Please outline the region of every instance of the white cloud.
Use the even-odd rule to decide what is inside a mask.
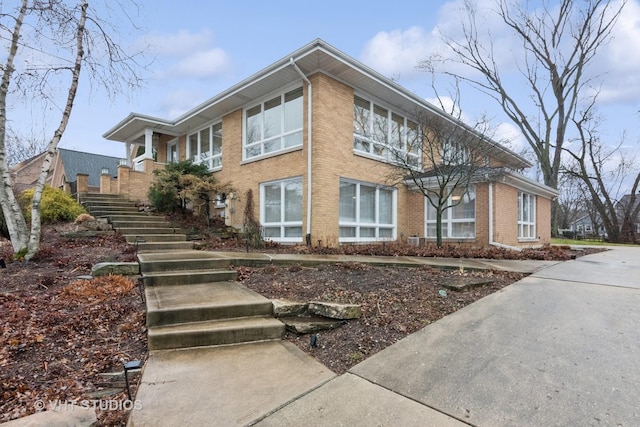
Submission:
[[[195,78],[200,79],[224,75],[232,70],[232,61],[226,50],[215,46],[213,34],[207,28],[197,33],[182,30],[172,34],[152,34],[145,38],[144,42],[148,45],[151,52],[155,54],[158,60],[156,74],[159,79],[176,78]]]
[[[605,45],[593,65],[596,72],[602,73],[603,84],[599,96],[600,101],[606,103],[637,101],[640,96],[640,52],[637,48],[637,43],[640,38],[640,5],[637,0],[630,0],[626,5],[616,24],[611,41]],[[620,1],[610,3],[610,7],[615,7]]]
[[[198,105],[199,103],[204,101],[202,91],[185,89],[179,89],[170,91],[165,94],[159,104],[159,108],[161,112],[161,116],[165,117],[176,118]]]
[[[378,33],[366,44],[361,56],[362,61],[377,71],[390,77],[400,77],[417,73],[416,67],[420,60],[425,59],[433,50],[437,39],[420,27],[415,26],[404,30],[394,30],[389,32],[383,31]]]

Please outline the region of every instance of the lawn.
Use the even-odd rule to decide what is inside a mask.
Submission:
[[[628,246],[632,247],[637,245],[632,244],[628,244],[614,243],[598,240],[588,239],[584,239],[580,240],[563,238],[552,238],[551,243],[555,245],[565,245],[588,246]]]

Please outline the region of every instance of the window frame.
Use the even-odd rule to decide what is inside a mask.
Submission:
[[[179,141],[177,138],[172,140],[167,143],[167,154],[166,163],[178,163],[180,158],[180,152]],[[176,157],[177,158],[173,159],[171,157],[172,148],[175,147],[175,151]]]
[[[477,187],[472,183],[469,188],[465,189],[461,197],[466,197],[472,190],[474,195],[473,199],[474,203],[473,215],[473,219],[469,218],[452,218],[452,214],[454,207],[447,208],[443,213],[442,224],[442,228],[446,227],[446,237],[443,232],[443,240],[475,240],[477,236]],[[429,228],[429,225],[433,225],[435,231],[436,218],[430,219],[429,214],[430,210],[435,210],[425,195],[424,201],[425,205],[425,225],[424,234],[427,239],[436,239],[436,235],[431,236],[428,232]],[[472,236],[451,236],[454,229],[454,224],[473,224],[473,232]],[[457,196],[451,191],[447,199],[447,206],[451,206],[453,202],[453,197]]]
[[[400,153],[408,165],[417,169],[421,167],[422,160],[420,154],[421,150],[416,148],[409,140],[411,135],[415,134],[415,141],[421,141],[421,133],[418,124],[397,111],[379,102],[374,101],[360,94],[355,93],[353,103],[354,114],[353,129],[353,150],[355,154],[381,161],[393,163],[399,163],[394,153]],[[358,106],[368,113],[360,115],[356,110]],[[397,127],[393,125],[399,123],[402,128],[398,139]],[[386,131],[381,133],[378,125],[384,125]],[[358,117],[366,118],[366,123],[362,120],[358,121]],[[364,109],[363,103],[368,103],[368,108]],[[386,117],[379,113],[386,111]],[[401,124],[398,119],[403,119]],[[356,129],[362,129],[359,133]],[[375,119],[381,117],[380,121]]]
[[[537,213],[537,196],[534,194],[519,190],[518,193],[518,201],[517,205],[518,209],[517,217],[518,241],[534,241],[538,240],[537,233],[536,215]],[[524,217],[525,209],[527,212],[529,220],[525,221]],[[527,199],[527,203],[525,203],[525,199]],[[527,230],[526,234],[523,232]]]
[[[340,178],[339,183],[340,187],[339,192],[339,198],[342,199],[342,184],[356,185],[355,196],[352,197],[355,199],[355,219],[351,221],[347,220],[343,220],[342,204],[339,200],[338,237],[339,243],[353,243],[372,242],[393,241],[397,239],[397,188],[384,185],[371,183],[344,178]],[[374,218],[373,222],[363,222],[361,210],[362,204],[361,190],[362,186],[375,189],[374,202]],[[391,200],[390,213],[391,219],[389,223],[381,222],[380,191],[388,191],[391,195]],[[374,237],[362,237],[362,233],[363,229],[374,229]],[[342,228],[354,229],[354,236],[342,236]],[[381,230],[390,230],[391,236],[381,236]]]
[[[303,222],[304,198],[304,193],[303,178],[300,176],[294,177],[260,183],[260,222],[262,227],[261,231],[265,240],[269,240],[281,243],[301,243],[304,238]],[[290,221],[285,220],[286,208],[286,193],[286,185],[295,181],[299,182],[301,190],[300,201],[300,220]],[[280,221],[275,221],[267,222],[266,217],[266,187],[276,185],[277,183],[280,187]],[[265,228],[275,228],[280,227],[280,233],[279,237],[265,237]],[[286,228],[295,228],[299,227],[301,231],[300,237],[286,237]]]
[[[242,162],[254,161],[281,154],[302,149],[304,142],[304,88],[301,84],[296,84],[277,92],[263,98],[258,102],[250,104],[243,108],[242,119]],[[280,131],[271,135],[265,136],[265,117],[270,109],[265,109],[265,106],[276,101],[279,100],[279,103],[273,105],[279,107],[279,113]],[[288,124],[287,117],[295,117],[287,115],[287,103],[300,99],[299,111],[295,111],[291,114],[299,115],[300,126],[293,129],[287,129]],[[260,136],[254,141],[248,142],[249,127],[248,123],[249,117],[259,116]],[[295,135],[299,133],[299,142],[295,142],[294,145],[288,145],[287,138]],[[268,150],[264,147],[279,141],[279,148]],[[288,101],[287,96],[299,90],[300,94]],[[249,156],[247,153],[251,149],[259,149],[258,154]],[[250,112],[256,108],[260,108],[256,115],[249,116]]]
[[[221,120],[218,120],[193,132],[186,135],[186,158],[196,164],[206,164],[209,172],[213,172],[222,169],[222,155],[223,147],[222,141],[223,129]],[[208,151],[209,155],[205,157],[202,152],[203,141],[202,134],[206,130],[208,134]],[[219,135],[220,141],[219,152],[214,154],[214,142],[216,135]],[[196,136],[196,154],[192,153],[192,137]],[[219,130],[214,129],[219,128]]]

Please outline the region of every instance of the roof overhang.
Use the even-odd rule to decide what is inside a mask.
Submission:
[[[515,172],[501,168],[487,168],[485,173],[481,170],[475,172],[476,177],[470,180],[471,183],[494,182],[501,182],[528,193],[551,199],[555,198],[559,195],[559,191]],[[415,179],[420,180],[419,185],[411,178],[405,179],[404,183],[410,189],[419,189],[419,187],[430,188],[438,188],[440,183],[434,171],[428,171]]]
[[[206,101],[174,120],[168,120],[132,113],[102,136],[109,140],[129,142],[139,138],[146,128],[170,135],[182,135],[238,109],[285,86],[303,81],[295,66],[307,76],[320,72],[383,101],[390,106],[409,115],[421,110],[433,114],[475,133],[484,141],[494,147],[497,156],[514,168],[526,168],[532,166],[530,162],[497,142],[489,140],[467,125],[434,106],[424,99],[411,92],[320,39],[317,39],[264,69]]]

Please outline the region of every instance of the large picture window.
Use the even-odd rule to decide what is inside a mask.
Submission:
[[[414,122],[385,108],[358,96],[354,97],[354,151],[374,157],[385,161],[389,161],[407,166],[418,167],[420,163],[420,141],[418,125]]]
[[[188,136],[188,158],[195,164],[206,164],[209,170],[215,170],[222,167],[222,123],[218,123],[201,130]]]
[[[476,233],[475,206],[476,197],[475,186],[470,186],[467,191],[459,190],[453,191],[446,201],[447,206],[452,206],[442,212],[442,238],[448,238],[464,239],[475,238]],[[426,237],[431,238],[436,238],[436,210],[429,201],[425,199],[426,209]]]
[[[260,188],[260,198],[261,202],[260,211],[261,222],[265,239],[280,242],[295,242],[297,243],[302,241],[302,211],[303,207],[302,188],[302,178],[295,178],[281,181],[276,181],[262,184]]]
[[[390,240],[396,240],[396,190],[392,188],[346,180],[340,180],[339,220],[339,242],[352,242]]]
[[[522,192],[518,192],[518,235],[519,239],[530,240],[536,239],[536,198],[534,195]]]
[[[302,146],[303,140],[303,91],[301,87],[270,99],[257,105],[245,110],[245,126],[244,149],[243,153],[244,159],[249,159],[284,151],[296,147]]]

